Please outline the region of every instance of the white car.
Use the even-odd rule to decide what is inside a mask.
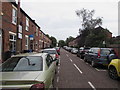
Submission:
[[[76,54],[77,54],[78,50],[79,49],[73,48],[72,47],[71,53]]]
[[[56,61],[57,66],[59,62],[59,56],[55,48],[47,48],[49,49],[44,49],[40,51],[43,53],[48,53],[52,56],[53,60],[57,60]]]

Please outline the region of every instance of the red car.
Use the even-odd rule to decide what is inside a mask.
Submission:
[[[56,50],[59,55],[60,55],[60,47],[56,47]]]

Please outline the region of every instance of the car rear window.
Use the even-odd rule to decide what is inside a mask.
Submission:
[[[19,57],[13,57],[9,59],[4,63],[0,66],[0,71],[6,72],[13,71],[13,72],[16,71],[42,71],[43,69],[43,61],[42,57],[38,56],[22,56],[24,57],[21,56]]]
[[[44,50],[43,53],[55,54],[57,53],[56,50]]]
[[[108,49],[101,49],[101,54],[104,55],[109,55],[110,54],[110,50]]]
[[[99,49],[97,48],[95,48],[90,50],[94,53],[98,53]]]

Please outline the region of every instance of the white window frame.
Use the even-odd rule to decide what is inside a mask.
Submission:
[[[38,27],[36,25],[36,36],[38,36]]]
[[[29,31],[29,20],[26,16],[26,31]]]
[[[36,41],[35,44],[36,50],[38,50],[38,41]]]
[[[12,50],[16,50],[16,40],[15,38],[16,34],[17,33],[9,32],[9,36],[12,35],[13,37],[13,39],[8,38],[10,39],[9,40],[10,42],[15,42],[15,44],[15,45],[12,45]],[[15,46],[15,47],[14,48],[14,46]],[[14,44],[14,43],[13,43],[13,44]]]
[[[29,39],[28,35],[25,35],[25,49],[28,50],[29,48],[28,49],[29,43]]]
[[[16,25],[17,23],[17,8],[13,5],[12,4],[13,9],[12,7],[12,23]]]

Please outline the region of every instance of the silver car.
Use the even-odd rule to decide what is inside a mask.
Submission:
[[[58,65],[59,61],[59,56],[55,48],[47,48],[49,49],[44,49],[40,51],[43,53],[47,53],[51,55],[54,61],[55,59],[56,61],[56,65]]]
[[[38,89],[43,90],[43,89],[45,90],[49,88],[53,87],[53,81],[55,73],[55,70],[56,64],[50,55],[46,53],[35,53],[37,54],[33,53],[35,54],[26,54],[18,55],[14,56],[9,59],[4,63],[0,67],[0,72],[1,70],[0,75],[1,73],[2,77],[0,77],[0,83],[2,83],[2,85],[0,85],[0,88],[7,90],[9,89],[11,90],[15,89],[13,90],[34,90]]]

